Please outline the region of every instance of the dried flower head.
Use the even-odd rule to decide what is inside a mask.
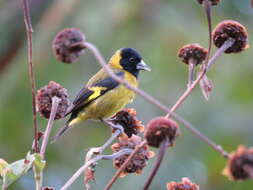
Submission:
[[[54,190],[54,188],[52,187],[43,187],[42,190]]]
[[[209,51],[198,44],[196,43],[192,43],[194,44],[188,44],[184,46],[180,49],[179,49],[178,53],[178,57],[182,59],[182,63],[183,62],[187,64],[192,60],[196,65],[199,64],[204,63],[202,62],[206,59],[208,52]]]
[[[141,121],[137,119],[136,115],[136,111],[133,109],[124,109],[116,113],[112,118],[112,123],[116,125],[118,124],[121,125],[124,129],[124,133],[129,137],[130,137],[134,134],[135,135],[139,133],[144,131],[144,127],[141,123]]]
[[[213,32],[213,40],[215,45],[219,48],[224,44],[224,42],[228,40],[229,39],[234,39],[235,41],[233,45],[224,52],[227,53],[236,53],[240,52],[244,50],[248,47],[247,41],[248,37],[248,34],[246,29],[243,25],[236,21],[230,20],[226,20],[221,22],[216,26],[216,27]]]
[[[80,55],[84,53],[84,49],[85,49],[84,43],[86,39],[85,35],[78,29],[76,28],[66,28],[58,33],[55,38],[53,42],[53,51],[58,60],[59,60],[66,63],[72,63],[76,61]]]
[[[121,174],[121,177],[123,177],[129,173],[137,173],[137,174],[141,173],[143,169],[147,164],[148,159],[154,156],[154,154],[153,152],[149,150],[149,146],[147,145],[145,145],[137,152],[133,158],[128,164]],[[142,140],[141,137],[134,135],[131,136],[133,137],[126,139],[121,139],[120,142],[113,144],[111,147],[114,153],[126,148],[133,149],[139,144],[143,141]],[[121,167],[126,160],[128,158],[129,154],[125,154],[125,155],[119,157],[113,160],[113,166],[118,169],[119,168]]]
[[[219,5],[217,4],[221,3],[222,0],[208,0],[211,4],[212,5]],[[204,4],[202,3],[206,0],[197,0],[200,4]]]
[[[226,167],[223,171],[223,174],[227,176],[232,180],[241,180],[252,179],[253,177],[253,148],[246,149],[245,147],[241,145],[241,146],[238,147],[236,151],[230,154],[228,162]]]
[[[41,116],[46,117],[44,118],[49,118],[50,116],[52,104],[52,98],[55,96],[59,98],[61,100],[58,106],[55,119],[59,119],[64,117],[67,110],[70,104],[69,97],[66,89],[64,88],[59,84],[53,81],[50,81],[49,84],[39,89],[37,93],[36,100],[36,107],[38,112],[40,112]]]
[[[156,147],[158,148],[161,142],[167,138],[168,138],[170,145],[173,145],[174,142],[176,137],[180,134],[178,124],[174,121],[173,120],[162,117],[158,117],[148,122],[144,135],[144,136],[150,146]]]
[[[182,178],[182,182],[171,182],[167,184],[167,190],[199,190],[199,185],[193,183],[187,178]]]

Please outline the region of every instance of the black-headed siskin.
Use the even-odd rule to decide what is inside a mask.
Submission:
[[[98,120],[103,120],[109,118],[122,109],[127,104],[133,101],[135,94],[133,91],[120,84],[109,76],[103,68],[90,79],[85,87],[79,92],[77,96],[73,102],[73,105],[65,115],[71,114],[71,115],[65,126],[60,129],[57,133],[54,139],[55,140],[60,136],[68,129],[76,124],[89,119]],[[122,78],[136,88],[138,85],[138,80],[139,72],[142,70],[150,71],[150,68],[145,64],[140,55],[137,51],[131,48],[123,48],[116,51],[109,61],[108,65],[116,75]]]

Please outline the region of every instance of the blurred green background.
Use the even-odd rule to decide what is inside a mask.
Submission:
[[[98,71],[100,67],[90,52],[86,52],[75,64],[69,65],[59,63],[52,54],[52,41],[57,32],[66,27],[78,27],[87,35],[87,40],[94,43],[108,60],[115,50],[122,47],[134,47],[143,55],[145,61],[152,69],[152,73],[142,72],[140,79],[140,87],[158,99],[166,105],[171,106],[183,92],[186,86],[187,74],[187,67],[179,61],[176,55],[178,49],[185,44],[196,42],[206,47],[208,42],[206,18],[201,6],[194,0],[82,0],[32,0],[32,18],[34,29],[34,58],[37,88],[46,85],[52,79],[67,88],[72,100],[79,90],[94,73]],[[205,101],[198,87],[177,112],[194,124],[202,132],[224,147],[229,152],[235,150],[240,143],[248,147],[253,145],[253,76],[252,49],[250,48],[243,53],[231,55],[223,55],[208,75],[213,81],[215,86],[209,102]],[[10,162],[23,158],[31,146],[33,135],[31,104],[31,92],[28,74],[25,31],[23,20],[21,0],[0,0],[0,151],[0,157]],[[172,181],[179,181],[183,177],[188,177],[193,181],[200,184],[202,190],[253,190],[253,181],[239,182],[231,182],[221,174],[225,164],[226,160],[208,146],[198,139],[182,126],[182,135],[177,141],[175,146],[168,151],[161,168],[150,189],[166,190],[166,183]],[[101,145],[110,135],[110,129],[99,123],[85,122],[68,133],[56,143],[49,145],[46,156],[47,162],[44,184],[59,189],[74,172],[82,165],[87,148]],[[250,46],[253,33],[253,10],[250,6],[250,0],[223,0],[220,6],[213,7],[213,26],[225,19],[233,19],[239,21],[247,27],[249,34],[249,42]],[[155,159],[151,159],[142,176],[133,174],[118,180],[112,190],[140,189],[148,175]],[[133,104],[129,105],[137,110],[139,119],[145,124],[151,119],[164,113],[138,96]],[[96,169],[96,181],[92,185],[95,190],[103,189],[108,181],[115,172],[110,161],[101,161]],[[34,190],[34,183],[31,172],[9,188],[11,190]],[[83,189],[81,177],[70,189],[76,190]],[[40,129],[44,130],[46,123],[46,119],[40,118],[39,123]],[[54,132],[64,124],[64,119],[55,123]]]

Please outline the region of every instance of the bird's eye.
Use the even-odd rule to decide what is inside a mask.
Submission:
[[[132,57],[128,60],[133,63],[134,62],[134,58]]]

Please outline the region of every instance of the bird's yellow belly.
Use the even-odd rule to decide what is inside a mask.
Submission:
[[[95,119],[95,120],[108,118],[115,114],[117,112],[121,110],[125,105],[129,103],[133,100],[135,93],[124,86],[122,85],[121,85],[113,90],[112,90],[101,96],[101,97],[94,101],[88,106],[83,111],[80,116],[85,119]]]

